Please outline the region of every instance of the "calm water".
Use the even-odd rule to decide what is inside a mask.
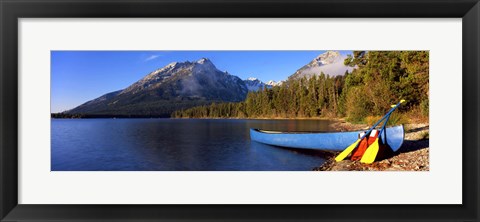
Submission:
[[[51,167],[53,171],[146,171],[150,170],[159,171],[169,171],[173,170],[190,171],[200,170],[205,171],[235,171],[239,170],[248,171],[273,171],[280,170],[285,171],[308,170],[321,165],[324,161],[320,152],[279,148],[250,141],[249,128],[258,128],[274,130],[326,131],[330,122],[321,120],[262,120],[188,119],[51,119],[52,142],[51,153]]]

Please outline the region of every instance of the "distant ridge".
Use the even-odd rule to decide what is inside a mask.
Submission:
[[[265,83],[254,77],[251,77],[245,80],[244,81],[249,91],[258,91],[263,89],[264,87],[271,88],[275,86],[278,86],[283,84],[283,81],[277,82],[271,80]]]

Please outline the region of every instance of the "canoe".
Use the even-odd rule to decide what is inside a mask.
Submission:
[[[359,133],[364,131],[342,132],[291,132],[269,131],[257,129],[250,129],[250,139],[257,142],[275,146],[294,148],[334,151],[342,151],[358,139]],[[398,126],[390,127],[386,128],[386,136],[382,135],[382,142],[388,144],[393,151],[397,151],[402,145],[404,138],[404,128],[402,124]]]

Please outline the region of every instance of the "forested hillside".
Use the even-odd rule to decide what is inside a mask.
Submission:
[[[174,112],[171,117],[178,118],[305,118],[328,117],[345,117],[349,120],[356,122],[363,121],[366,117],[383,115],[390,107],[401,99],[407,99],[407,103],[398,111],[408,118],[420,118],[428,121],[429,99],[429,51],[355,51],[344,60],[344,64],[356,68],[350,73],[343,75],[332,77],[325,73],[321,73],[310,78],[290,79],[284,84],[270,88],[265,88],[257,92],[249,92],[245,101],[234,103],[219,103],[191,108]]]

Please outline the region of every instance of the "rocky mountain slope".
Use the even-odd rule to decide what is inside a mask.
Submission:
[[[65,113],[70,114],[99,115],[116,116],[169,116],[173,111],[187,108],[198,105],[208,104],[212,102],[236,102],[244,100],[248,91],[244,82],[236,76],[218,70],[210,60],[203,58],[195,62],[175,62],[150,73],[143,78],[124,89],[106,94],[100,97],[85,103]]]

